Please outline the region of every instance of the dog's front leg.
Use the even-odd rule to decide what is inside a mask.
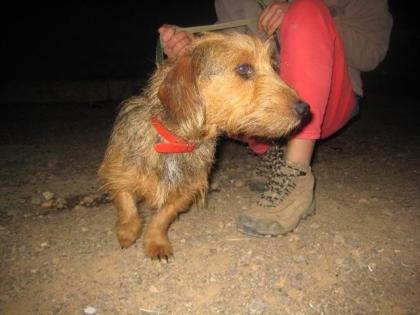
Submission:
[[[122,191],[115,194],[114,200],[113,200],[118,212],[118,218],[116,226],[116,231],[119,242],[122,248],[126,248],[130,246],[139,238],[143,221],[142,217],[139,214],[137,208],[135,199],[132,193]]]
[[[149,224],[147,225],[144,236],[144,252],[146,256],[153,258],[166,259],[171,256],[173,252],[172,247],[167,234],[169,226],[173,220],[177,217],[178,214],[186,210],[190,204],[193,198],[193,193],[190,192],[182,194],[176,193],[171,194],[166,202],[152,218]]]

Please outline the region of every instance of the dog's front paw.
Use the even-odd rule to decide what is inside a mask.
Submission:
[[[173,254],[173,252],[171,244],[167,238],[162,238],[161,237],[157,238],[149,239],[151,238],[145,238],[144,245],[144,251],[145,255],[153,259],[164,259],[168,260]]]
[[[121,248],[127,248],[134,244],[139,237],[141,232],[141,222],[138,220],[133,220],[126,223],[117,223],[116,230],[118,240],[120,244]]]

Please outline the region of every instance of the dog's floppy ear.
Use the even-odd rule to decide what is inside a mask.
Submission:
[[[200,70],[197,62],[194,61],[191,55],[184,55],[179,58],[168,73],[160,87],[158,92],[158,96],[161,102],[164,106],[172,122],[176,124],[186,133],[190,133],[196,131],[203,126],[205,118],[205,111],[204,106],[201,101],[197,84],[197,80]]]

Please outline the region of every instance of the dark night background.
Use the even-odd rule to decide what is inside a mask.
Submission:
[[[139,1],[105,1],[101,3],[57,2],[44,5],[38,2],[22,4],[16,3],[2,10],[2,29],[1,44],[2,56],[1,74],[3,80],[18,79],[40,80],[109,79],[144,79],[153,69],[154,52],[158,26],[167,23],[185,26],[211,24],[216,20],[213,1],[160,1],[155,3]],[[390,10],[394,17],[394,27],[389,55],[379,68],[365,76],[365,83],[370,90],[407,94],[416,91],[411,74],[418,71],[419,39],[418,17],[413,9],[407,8],[408,3],[394,0],[390,2]]]
[[[7,79],[81,79],[136,78],[141,77],[153,69],[154,51],[157,38],[157,28],[164,23],[187,25],[212,24],[216,19],[212,1],[160,1],[155,4],[141,1],[105,1],[101,3],[76,3],[72,1],[45,5],[34,3],[12,6],[5,11],[7,24],[1,28],[6,29],[6,35],[1,39],[3,55],[2,76]]]

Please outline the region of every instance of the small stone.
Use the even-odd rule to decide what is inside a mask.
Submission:
[[[53,193],[49,191],[46,191],[42,193],[43,198],[47,201],[48,201],[54,198],[54,193]]]
[[[245,182],[241,180],[237,180],[234,182],[234,186],[237,188],[240,188],[245,186]]]
[[[296,274],[295,279],[299,281],[303,280],[304,276],[304,274],[300,272]]]
[[[249,307],[249,314],[261,314],[265,313],[267,306],[267,305],[263,300],[256,298],[252,300],[251,301]]]
[[[40,205],[42,201],[40,197],[37,195],[33,196],[31,198],[31,204],[36,205]]]
[[[76,211],[81,211],[86,210],[86,207],[79,205],[77,205],[72,209]]]
[[[51,208],[53,205],[53,200],[47,200],[49,201],[44,201],[41,205],[40,204],[41,208],[46,209]]]
[[[337,233],[334,237],[334,241],[335,243],[344,244],[345,242],[345,240],[343,236],[338,234]]]
[[[92,195],[87,195],[83,197],[80,203],[80,204],[84,205],[88,205],[92,204],[95,200],[95,197]]]
[[[44,248],[48,246],[48,242],[46,242],[48,241],[44,242],[40,244],[41,248]]]
[[[384,209],[383,211],[382,209],[382,213],[387,216],[393,216],[393,215],[392,211],[388,210],[389,209]]]
[[[55,206],[59,209],[61,209],[65,208],[66,204],[66,200],[62,198],[57,198],[55,202]]]
[[[192,302],[188,302],[186,304],[185,302],[185,306],[188,308],[191,308],[193,304]]]
[[[85,308],[84,311],[85,314],[90,315],[96,314],[97,311],[96,308],[92,307],[93,306],[89,306]]]
[[[286,278],[281,278],[274,283],[274,287],[279,290],[283,289],[284,285],[285,287],[286,282]]]
[[[289,242],[298,241],[300,240],[300,237],[296,234],[291,234],[289,238]]]
[[[313,223],[309,226],[313,229],[317,229],[321,226],[317,223],[315,222]]]
[[[364,204],[369,204],[370,202],[365,198],[360,198],[358,201],[359,203]]]
[[[216,181],[213,181],[210,186],[210,190],[216,191],[220,188],[220,184]]]
[[[299,302],[303,299],[303,292],[297,289],[293,288],[291,288],[287,293],[291,298]]]
[[[376,267],[376,264],[375,263],[371,263],[367,265],[368,268],[370,272],[373,272]]]
[[[47,167],[49,168],[53,168],[57,165],[58,161],[54,159],[52,159],[47,162]]]
[[[149,292],[154,293],[158,293],[159,291],[155,286],[151,285],[149,288]]]

